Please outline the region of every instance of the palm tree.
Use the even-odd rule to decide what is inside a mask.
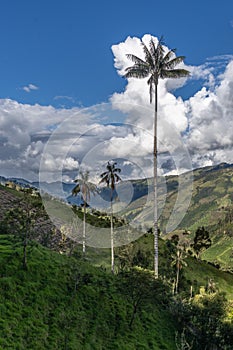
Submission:
[[[84,213],[83,216],[83,253],[85,256],[86,248],[86,213],[87,203],[90,201],[91,193],[95,194],[97,192],[97,188],[96,187],[93,183],[89,182],[89,171],[86,171],[84,174],[81,170],[79,173],[80,175],[81,176],[73,181],[78,184],[72,189],[72,195],[77,196],[77,194],[81,193],[83,200]]]
[[[178,293],[179,280],[180,274],[180,270],[181,270],[183,266],[187,266],[187,262],[186,264],[185,259],[187,257],[183,249],[181,248],[177,248],[176,254],[173,254],[172,257],[173,261],[172,262],[172,266],[176,266],[176,279],[173,293],[176,294]]]
[[[110,190],[111,214],[110,212],[111,232],[111,271],[114,275],[114,241],[113,222],[113,209],[112,205],[113,201],[113,191],[114,193],[116,183],[121,180],[120,176],[118,175],[121,171],[121,169],[116,167],[117,163],[115,162],[108,162],[106,167],[107,171],[104,172],[100,175],[101,179],[99,183],[105,183]]]
[[[189,75],[188,71],[184,69],[174,69],[175,66],[183,61],[185,57],[183,56],[175,57],[175,49],[169,50],[166,54],[163,45],[164,45],[162,37],[158,42],[157,45],[152,37],[151,37],[148,48],[142,40],[142,45],[145,57],[144,60],[132,54],[127,54],[127,58],[134,62],[134,65],[126,68],[125,78],[144,78],[149,77],[148,81],[149,89],[150,103],[152,103],[154,92],[154,141],[153,160],[154,182],[154,272],[155,278],[158,278],[158,220],[157,197],[157,125],[158,97],[158,86],[159,78],[163,79],[166,78],[176,78],[185,77]]]

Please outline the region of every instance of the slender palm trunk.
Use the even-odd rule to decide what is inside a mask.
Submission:
[[[113,192],[111,188],[111,217],[110,215],[111,229],[110,227],[111,233],[110,232],[111,236],[111,271],[113,275],[114,273],[114,241],[113,224],[113,208],[112,204],[113,196]]]
[[[175,293],[178,294],[178,290],[179,280],[179,276],[180,266],[178,261],[177,265],[177,269],[176,280],[176,284]]]
[[[154,168],[154,277],[158,279],[158,210],[157,203],[158,205],[157,198],[157,88],[158,84],[156,82],[155,87],[155,100],[154,121],[154,152],[153,156]]]
[[[26,271],[27,269],[27,244],[28,246],[27,238],[27,234],[25,234],[23,245],[23,267]]]
[[[83,224],[83,255],[85,255],[86,251],[86,203],[84,200],[84,209]]]

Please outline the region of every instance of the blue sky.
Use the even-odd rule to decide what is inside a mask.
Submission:
[[[97,103],[106,102],[113,93],[122,91],[127,83],[119,76],[114,68],[113,55],[111,46],[124,41],[129,36],[141,38],[145,34],[151,34],[158,37],[164,35],[166,44],[171,48],[176,47],[179,55],[186,55],[186,64],[197,65],[203,64],[210,57],[228,54],[233,54],[233,2],[228,0],[218,1],[208,1],[199,0],[187,3],[187,1],[164,1],[146,0],[140,3],[130,0],[113,2],[109,1],[45,0],[36,1],[26,0],[10,0],[1,2],[0,25],[0,40],[1,44],[0,67],[0,98],[9,98],[23,103],[71,107],[76,106],[90,106]],[[196,85],[192,83],[180,92],[186,97],[196,89]]]
[[[0,41],[1,45],[0,68],[0,175],[23,177],[30,180],[38,180],[42,158],[47,171],[46,176],[51,181],[57,180],[62,173],[62,180],[72,181],[81,166],[88,168],[92,165],[94,176],[109,159],[124,159],[124,167],[127,177],[140,177],[151,176],[152,135],[147,133],[153,130],[153,108],[149,104],[147,81],[123,78],[124,69],[131,64],[126,57],[127,52],[142,56],[141,40],[148,41],[152,35],[156,41],[162,34],[168,49],[177,48],[177,55],[186,55],[185,68],[190,70],[191,76],[188,80],[170,81],[159,81],[159,136],[160,168],[167,172],[184,171],[203,166],[226,162],[233,163],[233,4],[231,0],[215,1],[167,1],[144,0],[140,3],[129,0],[108,1],[48,0],[10,0],[1,2],[0,21]]]

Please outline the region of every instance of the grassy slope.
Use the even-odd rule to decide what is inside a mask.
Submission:
[[[160,303],[149,302],[136,318],[133,330],[129,330],[129,320],[132,307],[124,294],[119,288],[119,282],[117,277],[113,277],[101,269],[93,266],[102,266],[109,269],[110,253],[108,249],[92,249],[88,248],[87,255],[88,260],[92,265],[66,257],[50,251],[37,245],[30,254],[28,273],[21,269],[21,252],[15,250],[8,236],[1,234],[0,239],[0,306],[1,310],[0,333],[0,348],[7,349],[124,349],[175,349],[174,338],[175,326],[170,315],[160,307]],[[197,293],[201,285],[206,285],[208,278],[212,278],[215,282],[220,291],[226,291],[228,299],[233,300],[233,278],[231,274],[221,272],[209,264],[188,258],[188,267],[184,269],[184,274]],[[140,249],[146,252],[153,252],[153,235],[146,235],[134,243],[134,252]],[[224,258],[226,254],[230,260],[229,239],[222,243],[224,249],[219,248],[219,240],[217,236],[212,247],[213,251],[211,257],[219,255]],[[166,263],[167,259],[164,242],[160,241],[160,270]],[[78,292],[74,292],[74,276],[79,276]],[[14,191],[10,190],[9,194],[14,195]],[[222,196],[219,196],[220,206]]]
[[[233,167],[230,166],[226,168],[217,168],[217,169],[210,167],[199,169],[193,171],[193,185],[191,202],[185,216],[179,226],[179,228],[184,228],[192,230],[196,230],[200,226],[207,226],[216,224],[224,215],[228,206],[232,205],[233,201]],[[165,203],[160,220],[160,225],[161,229],[164,229],[174,207],[175,202],[177,198],[177,190],[179,182],[186,184],[186,178],[189,179],[188,174],[182,174],[179,179],[175,176],[170,176],[166,178],[166,186],[167,192],[165,195]],[[131,214],[131,208],[132,210],[132,214],[140,213],[146,202],[146,198],[142,197],[127,207],[126,217]],[[159,196],[161,203],[164,201],[163,189],[159,187],[159,194],[161,190],[161,194]],[[153,206],[151,202],[147,204],[146,209]],[[150,220],[153,220],[153,215],[150,215]]]
[[[32,249],[29,255],[29,267],[27,272],[21,269],[21,249],[17,248],[14,252],[10,238],[5,235],[0,235],[1,252],[0,259],[0,308],[1,312],[0,327],[0,349],[31,349],[35,350],[48,349],[54,350],[65,349],[133,349],[175,349],[174,340],[175,325],[171,317],[159,303],[150,300],[140,311],[131,330],[129,324],[132,308],[126,296],[122,291],[119,284],[119,277],[114,277],[100,269],[96,268],[85,262],[64,256],[37,245]],[[74,286],[78,278],[78,283],[76,292]]]
[[[209,264],[205,261],[198,260],[192,257],[188,257],[186,261],[188,266],[184,268],[184,274],[191,285],[192,284],[195,289],[195,292],[198,293],[201,286],[206,286],[208,279],[212,278],[215,282],[217,287],[221,292],[225,292],[228,299],[233,301],[233,274],[221,271]],[[153,250],[153,239],[152,235],[146,235],[138,240],[135,244],[139,249],[152,252]],[[160,258],[159,262],[160,270],[164,267],[168,258],[164,243],[161,239],[159,243]]]
[[[202,258],[212,262],[218,263],[224,268],[233,268],[233,221],[225,223],[225,218],[228,211],[233,208],[233,167],[230,165],[223,164],[216,167],[210,167],[194,170],[193,175],[193,186],[191,202],[187,211],[184,217],[179,225],[178,229],[182,230],[186,229],[190,231],[194,234],[198,227],[203,226],[207,228],[211,233],[212,245],[207,251],[202,254]],[[173,209],[177,198],[177,193],[178,179],[175,175],[166,178],[166,186],[167,190],[166,199],[160,218],[160,229],[164,232],[168,220],[171,215]],[[131,220],[136,216],[144,222],[148,227],[152,226],[153,215],[152,210],[152,201],[146,202],[147,197],[141,197],[128,206],[125,212],[125,216]],[[186,174],[183,174],[180,181],[185,178]]]

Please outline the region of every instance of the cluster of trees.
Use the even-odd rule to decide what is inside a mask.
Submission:
[[[233,342],[233,329],[232,322],[228,319],[226,317],[228,306],[228,301],[223,293],[219,293],[210,289],[203,289],[196,296],[188,300],[183,300],[179,298],[173,299],[173,302],[171,306],[173,315],[175,316],[180,326],[181,330],[179,334],[177,333],[176,341],[177,349],[183,350],[184,349],[190,349],[197,350],[201,349],[206,350],[231,350]]]
[[[106,171],[101,174],[100,177],[101,179],[99,183],[104,183],[110,190],[110,203],[111,207],[110,212],[110,231],[111,253],[111,271],[114,275],[115,264],[114,263],[114,243],[113,210],[113,201],[114,197],[113,196],[116,185],[117,182],[121,181],[119,174],[121,171],[116,162],[112,162],[108,161],[106,168]],[[75,179],[76,185],[72,191],[72,195],[76,195],[79,193],[81,193],[83,201],[84,212],[83,219],[83,253],[85,256],[86,248],[86,210],[88,203],[90,200],[91,194],[94,194],[98,192],[97,188],[94,184],[89,181],[89,170],[84,173],[80,170],[80,178]]]
[[[23,254],[22,263],[25,270],[27,269],[27,262],[28,250],[30,246],[32,241],[35,237],[35,228],[37,219],[42,215],[42,206],[40,201],[36,198],[32,198],[30,194],[24,194],[23,199],[18,201],[18,205],[11,209],[6,212],[4,219],[1,223],[1,229],[6,232],[9,232],[13,237],[15,244],[20,244],[23,248]]]
[[[148,46],[143,41],[141,42],[144,54],[144,59],[138,57],[133,54],[127,54],[127,58],[133,62],[133,66],[126,68],[125,78],[139,78],[141,79],[148,78],[150,103],[152,103],[154,95],[154,125],[153,156],[154,188],[154,274],[155,278],[158,278],[158,220],[157,195],[157,158],[158,152],[157,129],[158,99],[158,87],[159,79],[172,78],[180,78],[189,76],[189,72],[187,70],[179,68],[175,68],[176,66],[184,61],[185,56],[175,56],[175,48],[165,53],[163,38],[161,38],[156,44],[152,36]],[[113,166],[108,162],[106,173],[101,174],[102,179],[101,182],[105,182],[111,189],[111,210],[112,208],[112,192],[114,189],[115,180],[119,180],[117,173],[118,171],[114,163]],[[86,185],[82,185],[83,181],[83,177],[76,180],[79,184],[76,188],[79,192],[83,186],[84,198],[89,193]],[[112,272],[114,273],[113,232],[112,220],[111,222],[111,246]]]

